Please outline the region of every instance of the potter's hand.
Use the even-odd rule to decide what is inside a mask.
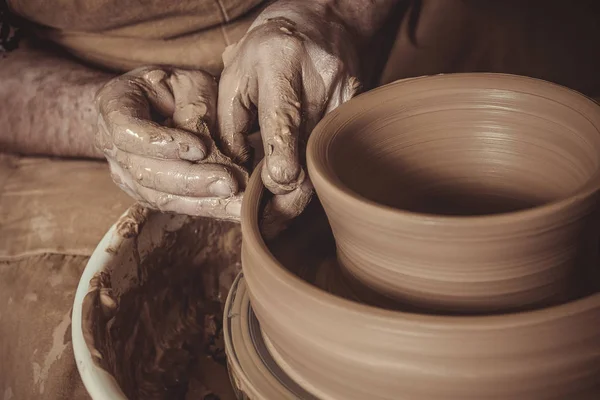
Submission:
[[[300,164],[307,136],[324,114],[353,97],[359,89],[357,57],[353,42],[344,23],[319,2],[302,1],[280,1],[269,7],[260,15],[243,38],[236,44],[227,48],[223,56],[225,67],[219,85],[218,112],[221,142],[225,151],[235,160],[242,163],[246,161],[248,146],[245,137],[258,117],[265,154],[262,173],[263,182],[270,191],[288,198],[280,198],[274,203],[279,209],[273,212],[291,217],[300,213],[309,200],[312,189]]]
[[[199,71],[167,70],[145,67],[133,71],[112,80],[97,93],[96,102],[98,113],[98,127],[96,135],[96,143],[108,159],[113,179],[124,191],[151,208],[190,215],[207,216],[223,219],[239,219],[241,196],[237,193],[245,188],[247,173],[234,164],[217,149],[211,136],[211,130],[215,128],[217,85],[212,76]]]

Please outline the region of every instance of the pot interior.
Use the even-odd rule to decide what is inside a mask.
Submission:
[[[326,153],[333,171],[345,186],[365,198],[381,204],[412,212],[443,215],[486,215],[524,210],[568,197],[578,191],[597,174],[600,163],[600,133],[584,114],[557,100],[522,92],[494,89],[440,89],[400,94],[396,100],[378,104],[339,129]]]

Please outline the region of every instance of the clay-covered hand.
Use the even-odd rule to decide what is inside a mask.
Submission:
[[[279,1],[265,9],[238,43],[227,48],[223,56],[224,68],[219,85],[218,114],[222,147],[231,158],[243,164],[248,157],[248,146],[246,138],[258,118],[265,155],[262,177],[265,185],[274,194],[288,197],[277,199],[273,205],[278,213],[293,217],[301,212],[310,199],[312,188],[301,165],[307,136],[325,113],[332,110],[355,95],[359,89],[358,66],[355,48],[346,26],[318,2]]]
[[[247,182],[248,174],[218,150],[210,134],[216,127],[216,112],[217,84],[213,77],[201,71],[169,70],[145,66],[113,79],[97,93],[98,124],[95,143],[104,153],[109,163],[113,180],[125,191],[148,207],[164,211],[234,220],[239,219],[242,192]]]

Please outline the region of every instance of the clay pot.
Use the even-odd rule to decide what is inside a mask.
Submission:
[[[242,266],[252,305],[271,353],[281,368],[300,385],[320,399],[408,399],[412,400],[449,399],[579,399],[597,399],[600,395],[600,294],[591,295],[566,304],[535,311],[493,316],[438,316],[413,314],[380,309],[337,297],[306,282],[277,261],[260,235],[258,214],[264,189],[259,174],[254,174],[245,195],[242,211]]]
[[[455,74],[403,80],[362,95],[327,115],[312,133],[308,146],[308,170],[335,236],[339,260],[350,277],[396,301],[425,309],[455,312],[485,312],[532,308],[563,301],[578,289],[576,283],[589,265],[597,265],[598,224],[595,218],[600,182],[600,107],[591,100],[572,90],[540,80],[503,74]]]

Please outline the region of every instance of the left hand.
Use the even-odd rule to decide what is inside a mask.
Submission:
[[[113,180],[126,192],[149,208],[183,214],[233,220],[239,220],[242,196],[248,177],[247,172],[220,152],[212,138],[215,128],[217,85],[213,77],[203,72],[144,67],[134,70],[111,81],[99,91],[96,102],[98,110],[97,145],[103,151],[110,165]]]

